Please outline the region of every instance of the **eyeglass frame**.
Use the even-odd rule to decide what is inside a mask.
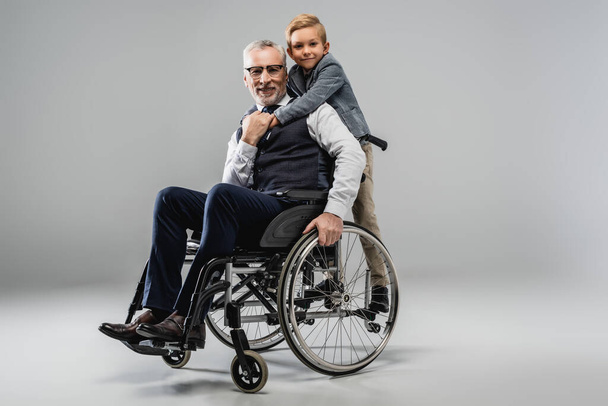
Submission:
[[[246,68],[244,68],[250,75],[253,79],[257,79],[262,76],[264,69],[268,72],[269,76],[274,77],[278,76],[278,75],[283,68],[286,68],[286,65],[280,64],[272,64],[274,65],[262,66],[253,66]],[[270,67],[279,67],[279,69],[277,72],[276,76],[274,76],[269,72],[268,68],[272,68]],[[253,68],[262,69],[261,74],[260,72],[259,76],[255,76],[251,73],[251,69],[255,69]]]

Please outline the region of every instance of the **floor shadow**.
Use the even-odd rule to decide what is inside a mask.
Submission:
[[[150,398],[161,396],[167,396],[184,397],[208,393],[215,392],[225,392],[236,388],[232,381],[224,380],[195,379],[193,380],[185,381],[173,383],[157,384],[153,386],[149,386],[137,388],[137,397]]]

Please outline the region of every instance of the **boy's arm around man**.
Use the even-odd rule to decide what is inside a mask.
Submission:
[[[327,54],[321,59],[317,65],[310,73],[310,77],[306,78],[301,67],[296,64],[290,71],[289,84],[300,96],[288,105],[280,108],[273,113],[282,125],[298,118],[311,113],[325,102],[333,95],[344,86],[347,81],[346,76],[341,65],[331,54]]]

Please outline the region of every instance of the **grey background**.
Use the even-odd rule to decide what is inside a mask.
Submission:
[[[1,161],[2,198],[0,202],[2,290],[129,281],[148,252],[151,210],[156,191],[173,184],[205,191],[220,179],[227,140],[251,99],[242,82],[241,50],[251,39],[270,38],[284,45],[283,29],[293,16],[304,11],[318,14],[327,27],[332,52],[343,64],[373,132],[391,143],[388,152],[375,151],[377,211],[385,239],[403,273],[509,275],[514,274],[605,278],[608,235],[606,169],[607,56],[606,3],[599,1],[467,1],[337,2],[308,1],[305,7],[292,2],[118,1],[2,1],[0,17]]]
[[[15,405],[24,399],[53,399],[76,404],[81,400],[136,404],[142,395],[146,404],[170,400],[198,404],[201,399],[236,404],[288,400],[302,378],[313,391],[307,401],[348,400],[351,404],[375,402],[356,388],[383,388],[391,399],[410,404],[552,404],[593,403],[608,397],[602,380],[608,366],[606,316],[608,223],[607,152],[608,68],[608,3],[601,1],[479,1],[219,1],[0,1],[0,306],[5,314],[1,348],[16,348],[4,357],[10,368],[4,368],[0,397]],[[270,354],[272,376],[266,398],[236,395],[226,371],[232,355],[227,349],[204,353],[193,370],[176,372],[131,353],[95,331],[99,321],[122,319],[149,248],[151,211],[156,192],[169,184],[205,190],[220,180],[228,138],[252,101],[242,82],[241,49],[253,39],[268,38],[284,44],[283,29],[300,12],[316,13],[326,25],[332,53],[342,62],[374,134],[390,141],[388,152],[375,151],[376,204],[384,239],[398,266],[403,300],[400,327],[386,354],[367,375],[333,380],[303,371],[282,352]],[[34,348],[36,356],[23,360]]]

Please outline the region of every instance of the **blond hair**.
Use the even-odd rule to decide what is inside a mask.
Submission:
[[[311,27],[315,27],[320,37],[323,44],[325,44],[327,41],[325,28],[318,18],[312,14],[300,14],[293,19],[286,28],[285,33],[288,48],[291,49],[291,37],[293,33],[297,30],[304,28]]]

